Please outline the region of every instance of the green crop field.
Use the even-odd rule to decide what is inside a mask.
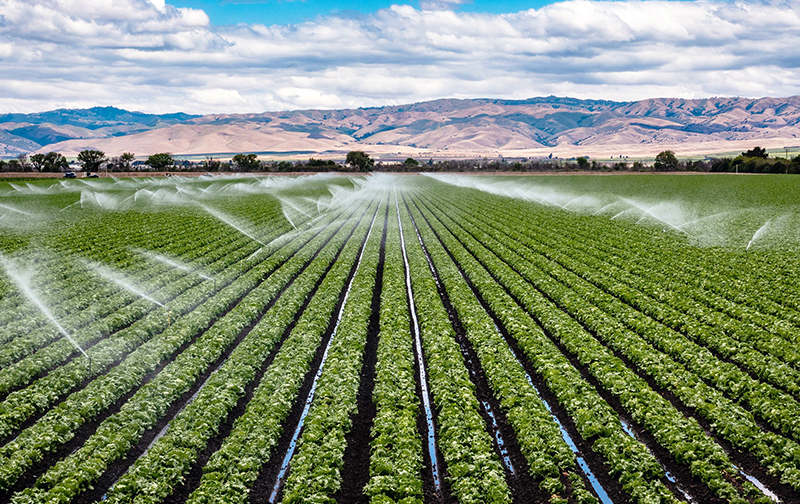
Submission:
[[[221,503],[416,503],[800,503],[800,176],[668,175],[474,177],[461,175],[375,176],[145,178],[0,182],[0,502]]]

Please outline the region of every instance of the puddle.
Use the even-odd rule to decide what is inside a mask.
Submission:
[[[402,224],[396,190],[395,187],[395,200],[400,236],[401,248],[403,256],[405,271],[406,285],[416,351],[417,364],[420,380],[421,392],[427,427],[427,439],[428,451],[430,459],[433,482],[437,493],[441,493],[441,479],[436,451],[436,442],[432,410],[427,381],[427,374],[423,358],[420,331],[411,284],[409,266],[404,239]]]

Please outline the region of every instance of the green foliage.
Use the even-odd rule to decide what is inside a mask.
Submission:
[[[240,153],[233,156],[232,160],[238,170],[246,172],[255,171],[259,170],[261,163],[255,153],[244,154]]]
[[[306,168],[313,168],[319,171],[330,171],[335,170],[339,167],[336,162],[332,160],[324,160],[320,159],[310,158],[305,164]]]
[[[768,153],[762,148],[757,146],[752,149],[746,151],[741,154],[744,157],[749,157],[766,159],[768,157]]]
[[[30,156],[30,161],[34,169],[41,172],[57,172],[66,170],[69,165],[66,159],[62,154],[55,152],[50,152],[46,154],[35,154]]]
[[[204,169],[209,172],[216,172],[222,170],[222,162],[218,159],[210,157],[206,157],[204,161],[203,159],[202,165]]]
[[[82,150],[78,155],[77,158],[82,167],[85,172],[94,172],[99,171],[102,165],[107,159],[104,152],[97,150],[90,150]]]
[[[363,151],[349,151],[346,157],[346,164],[358,171],[364,172],[365,171],[371,171],[374,165],[374,160],[367,154]]]
[[[153,170],[160,171],[168,170],[170,168],[174,165],[174,157],[169,153],[155,153],[157,154],[150,155],[145,162],[146,165],[150,166]]]
[[[119,156],[112,157],[110,161],[110,165],[112,170],[117,171],[130,171],[132,166],[133,161],[135,160],[135,154],[131,152],[125,152]]]
[[[679,167],[679,162],[674,152],[670,150],[666,150],[661,152],[656,156],[655,161],[653,166],[656,171],[676,171]]]
[[[150,208],[148,194],[172,192],[176,181],[143,179],[135,183],[42,181],[1,185],[8,206],[50,212],[56,226],[7,230],[0,238],[0,249],[35,260],[35,283],[72,337],[92,355],[92,366],[1,277],[0,346],[0,489],[11,503],[83,501],[118,462],[136,458],[112,489],[98,488],[110,502],[159,502],[171,497],[205,452],[211,454],[187,503],[247,502],[258,478],[296,422],[287,420],[301,406],[331,325],[338,322],[283,493],[284,502],[334,502],[345,478],[343,458],[355,418],[366,341],[378,338],[370,436],[357,439],[369,445],[369,479],[363,495],[374,503],[423,502],[423,438],[417,425],[420,411],[411,306],[421,326],[421,355],[434,408],[436,439],[449,489],[458,502],[509,502],[512,493],[479,399],[487,392],[498,405],[506,440],[523,453],[517,470],[533,481],[544,503],[595,503],[556,421],[560,421],[590,465],[620,483],[624,500],[639,504],[676,502],[664,470],[721,502],[761,504],[770,502],[733,466],[744,458],[781,482],[776,491],[791,497],[800,492],[800,351],[795,343],[800,324],[797,251],[754,246],[746,258],[740,249],[691,247],[692,236],[661,230],[632,209],[618,218],[622,201],[680,201],[691,215],[711,216],[744,233],[744,244],[770,218],[775,237],[795,228],[800,180],[794,176],[658,175],[481,178],[483,184],[503,182],[505,188],[539,187],[542,194],[589,195],[614,205],[594,215],[575,202],[564,207],[448,185],[421,176],[392,179],[398,192],[355,182],[366,177],[309,178],[279,186],[280,197],[303,203],[297,233],[286,221],[279,202],[271,193],[233,197],[226,187],[251,189],[265,184],[223,178],[180,180],[181,188],[248,222],[259,243],[190,205]],[[129,280],[169,307],[170,312],[100,279],[76,257],[88,256],[121,269]],[[378,328],[370,325],[383,223],[387,225]],[[135,249],[157,250],[185,261],[192,273],[144,258]],[[373,218],[375,224],[339,320],[338,305]],[[50,256],[24,250],[30,237],[58,251]],[[140,456],[145,434],[158,432],[168,419],[170,428]],[[464,364],[467,352],[488,388],[479,388]],[[76,185],[98,194],[97,204],[76,194]],[[408,259],[409,288],[400,240],[401,222]],[[753,157],[768,167],[793,161]],[[214,275],[220,286],[197,274]]]

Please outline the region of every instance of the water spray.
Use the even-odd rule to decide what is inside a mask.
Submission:
[[[65,338],[84,356],[88,359],[90,374],[92,367],[92,362],[91,358],[88,354],[66,330],[58,321],[49,309],[34,291],[31,285],[32,270],[23,272],[17,271],[6,257],[0,253],[0,260],[7,275],[16,285],[29,301],[31,301],[50,321]]]
[[[116,284],[124,289],[129,291],[138,296],[166,309],[168,309],[166,305],[154,299],[140,290],[139,288],[133,285],[121,274],[99,263],[93,263],[87,260],[84,260],[85,265],[94,272],[100,276]]]
[[[21,214],[31,217],[33,216],[33,214],[18,209],[11,206],[0,204],[0,208],[1,208]]]
[[[760,238],[770,225],[772,221],[771,219],[765,222],[754,234],[747,245],[745,250],[746,254],[753,243]]]
[[[222,222],[235,229],[249,238],[263,246],[265,246],[265,244],[246,231],[241,227],[236,224],[230,217],[219,211],[211,208],[203,204],[199,204],[200,207],[213,216]]]
[[[188,273],[195,274],[201,278],[214,282],[214,290],[217,291],[217,280],[214,278],[201,272],[196,268],[194,268],[174,258],[171,258],[164,255],[138,248],[131,248],[131,250],[150,259],[172,267]]]

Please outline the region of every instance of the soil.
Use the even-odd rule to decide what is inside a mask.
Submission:
[[[551,340],[581,373],[598,391],[601,395],[633,429],[637,436],[675,477],[680,484],[697,502],[710,503],[721,502],[704,483],[692,475],[689,469],[684,465],[675,463],[667,450],[659,446],[652,435],[642,426],[632,422],[618,401],[604,391],[599,384],[578,361],[563,348],[557,340],[540,326]],[[660,387],[649,376],[642,373],[628,359],[609,348],[609,350],[640,377],[646,381],[651,388],[667,400],[687,418],[694,418],[718,444],[726,450],[734,463],[763,482],[785,502],[791,502],[797,497],[788,485],[782,485],[778,479],[768,474],[752,455],[735,450],[730,444],[714,435],[709,422],[696,416],[692,410],[683,405],[673,393]],[[560,306],[544,293],[538,291],[557,306]],[[674,489],[674,485],[664,479],[666,486]],[[584,326],[584,329],[594,336],[593,332]],[[512,270],[516,271],[512,266],[506,263]],[[492,275],[495,280],[502,286],[500,282]],[[520,302],[512,295],[515,301]],[[536,289],[536,285],[530,285]]]
[[[481,409],[481,414],[486,424],[487,431],[492,435],[493,443],[496,453],[504,465],[506,480],[515,502],[523,503],[532,502],[546,502],[551,496],[540,489],[528,472],[528,464],[520,448],[513,428],[508,422],[505,412],[491,390],[477,354],[467,336],[460,319],[452,304],[436,269],[430,261],[441,299],[456,333],[456,340],[460,346],[465,366],[476,389],[476,395],[479,402],[489,404],[494,415],[497,426],[496,433],[493,421],[484,405]],[[499,434],[503,440],[511,463],[511,467],[503,461],[503,455],[494,434]],[[466,277],[435,231],[431,229],[464,278]],[[426,247],[422,247],[429,261],[431,260]],[[417,229],[417,224],[412,217],[412,223]],[[427,218],[422,216],[430,226]]]
[[[275,482],[280,472],[284,456],[288,452],[295,428],[301,420],[306,401],[303,399],[309,396],[317,372],[321,364],[325,349],[332,335],[337,323],[337,315],[344,301],[348,285],[356,272],[358,262],[355,261],[343,285],[333,312],[302,385],[287,418],[284,422],[284,429],[266,464],[262,468],[249,494],[251,504],[263,504],[268,502]],[[366,234],[361,244],[362,249],[366,244]],[[278,494],[278,501],[282,495],[282,487]],[[280,487],[285,483],[285,475]]]
[[[377,355],[380,330],[380,319],[381,299],[388,218],[388,204],[384,216],[383,231],[376,274],[376,280],[371,301],[371,311],[367,333],[367,338],[362,365],[357,401],[357,412],[352,419],[352,428],[346,435],[346,445],[341,473],[343,477],[341,488],[333,497],[338,503],[367,503],[368,499],[362,492],[369,480],[369,473],[371,438],[371,429],[376,413],[376,408],[372,398],[376,373]]]
[[[138,442],[128,453],[126,458],[117,460],[109,465],[99,481],[92,488],[79,496],[78,501],[92,502],[100,499],[109,489],[147,449],[149,445],[202,386],[210,375],[223,363],[242,340],[258,322],[268,309],[272,307],[279,297],[309,265],[331,238],[330,237],[300,269],[274,298],[271,302],[264,306],[256,320],[249,326],[242,329],[237,337],[221,356],[211,365],[207,371],[198,377],[193,386],[176,401],[172,405],[165,416],[160,419],[152,428],[148,429]],[[204,330],[199,333],[190,341],[184,343],[176,353],[170,359],[166,360],[155,370],[148,375],[147,382],[191,344],[203,333],[238,304],[248,294],[245,294],[227,308],[225,312],[211,320]],[[135,392],[133,391],[120,402],[120,407]],[[271,271],[262,276],[262,282],[268,277]],[[345,224],[341,222],[339,229]],[[304,245],[310,241],[312,237]]]

